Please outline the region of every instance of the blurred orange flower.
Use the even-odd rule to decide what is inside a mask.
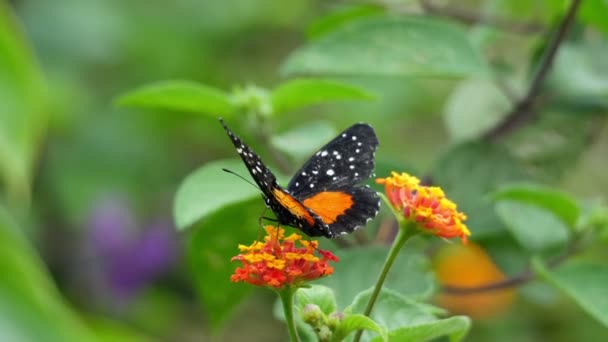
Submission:
[[[232,261],[240,261],[243,266],[237,268],[231,277],[231,281],[236,282],[242,281],[253,285],[271,287],[275,289],[281,289],[285,287],[298,287],[306,282],[333,274],[333,267],[329,266],[330,261],[337,262],[338,258],[330,252],[318,249],[318,242],[305,240],[299,234],[292,234],[286,237],[284,229],[271,226],[265,226],[266,235],[263,242],[257,240],[250,246],[239,245],[239,249],[243,253],[233,257]]]
[[[513,288],[503,288],[471,293],[453,293],[445,290],[450,288],[457,288],[462,289],[475,288],[504,280],[505,276],[482,248],[474,243],[470,243],[466,245],[446,245],[436,254],[434,262],[434,269],[439,282],[444,290],[438,294],[437,300],[439,305],[454,313],[466,314],[475,318],[487,318],[501,312],[510,307],[515,295]]]
[[[450,200],[446,198],[442,189],[438,187],[422,186],[419,179],[406,173],[400,173],[392,172],[390,177],[376,179],[377,184],[385,184],[385,192],[390,202],[394,208],[402,214],[405,219],[416,222],[422,230],[440,237],[449,238],[459,237],[463,243],[467,243],[467,238],[471,233],[463,222],[466,220],[466,215],[457,211],[456,204]]]

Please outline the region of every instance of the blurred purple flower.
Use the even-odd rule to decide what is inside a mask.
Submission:
[[[101,201],[95,207],[88,221],[89,234],[94,255],[101,265],[102,276],[111,294],[119,299],[131,297],[155,280],[173,268],[178,254],[178,247],[175,233],[169,220],[163,218],[137,228],[132,212],[125,201],[118,198]]]

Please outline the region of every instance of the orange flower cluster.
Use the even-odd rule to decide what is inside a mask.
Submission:
[[[466,218],[466,215],[457,211],[456,204],[445,197],[443,190],[438,187],[421,186],[419,179],[406,173],[400,173],[392,172],[390,177],[377,179],[376,183],[385,185],[385,192],[390,202],[395,209],[402,213],[405,219],[417,222],[419,227],[424,231],[429,232],[437,236],[447,238],[459,237],[463,243],[467,243],[467,238],[471,233],[463,222]]]
[[[304,240],[297,233],[284,237],[284,229],[266,225],[265,230],[267,234],[264,238],[264,242],[256,241],[250,246],[238,245],[242,253],[232,258],[231,261],[240,261],[243,266],[237,268],[231,277],[231,281],[236,282],[242,281],[254,285],[271,287],[275,289],[281,289],[287,286],[297,287],[306,282],[333,274],[333,267],[329,266],[328,261],[338,262],[338,258],[330,252],[318,249],[318,242],[314,240],[310,241]],[[315,256],[316,251],[320,256]]]

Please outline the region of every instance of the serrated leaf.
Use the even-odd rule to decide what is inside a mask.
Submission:
[[[328,122],[324,121],[319,121],[302,125],[294,129],[279,135],[275,135],[271,138],[271,142],[274,147],[287,154],[296,160],[304,160],[310,157],[317,149],[321,147],[323,143],[332,139],[337,133],[336,129]]]
[[[239,253],[238,244],[250,245],[259,234],[260,229],[257,221],[263,205],[261,201],[251,200],[251,201],[225,206],[209,215],[192,229],[192,235],[188,237],[187,256],[197,293],[206,312],[212,313],[207,316],[211,327],[215,330],[219,329],[242,300],[254,289],[252,285],[241,283],[231,283],[230,276],[240,264],[236,262],[231,262],[231,258]]]
[[[358,314],[351,314],[344,318],[340,323],[334,332],[332,336],[332,342],[338,342],[342,341],[350,334],[355,331],[360,330],[364,330],[376,332],[381,336],[376,338],[380,341],[387,341],[388,339],[386,330],[384,329],[368,317]]]
[[[608,289],[605,285],[608,284],[608,266],[604,264],[597,264],[586,262],[572,262],[561,266],[554,270],[549,270],[545,268],[539,260],[535,259],[533,263],[535,270],[546,280],[565,294],[571,298],[596,320],[608,328]]]
[[[332,101],[353,100],[369,100],[375,97],[363,89],[353,85],[333,80],[319,79],[297,79],[285,82],[271,92],[271,101],[274,113],[281,113],[290,111],[308,106]]]
[[[42,262],[14,224],[2,207],[0,207],[0,270],[0,335],[1,341],[95,341],[95,338],[68,306],[53,283]]]
[[[370,317],[381,326],[385,327],[389,333],[389,340],[396,341],[404,341],[390,336],[394,334],[411,334],[413,339],[410,341],[425,341],[433,337],[449,335],[453,341],[457,341],[465,335],[469,326],[462,323],[439,323],[445,320],[441,320],[436,316],[445,314],[444,310],[425,303],[418,302],[395,291],[386,288],[382,288]],[[351,307],[352,313],[360,313],[364,311],[372,291],[370,288],[356,296]],[[413,329],[418,326],[420,329]]]
[[[490,195],[495,200],[508,200],[531,204],[545,209],[551,212],[562,220],[572,229],[574,228],[580,215],[581,210],[575,200],[571,196],[564,192],[543,185],[531,183],[514,183],[502,187]]]
[[[480,137],[490,129],[497,125],[508,113],[511,103],[504,93],[499,89],[490,80],[471,79],[460,83],[449,97],[446,103],[443,114],[449,134],[453,141],[458,142],[475,139]]]
[[[388,337],[389,341],[409,341],[413,342],[418,341],[427,341],[448,335],[451,342],[457,342],[462,340],[466,335],[471,325],[471,320],[465,316],[455,316],[449,318],[438,320],[434,322],[418,325],[416,326],[397,329],[390,331]],[[378,337],[371,340],[377,342],[381,341]]]
[[[30,198],[30,186],[33,168],[37,155],[39,147],[48,123],[47,93],[45,81],[28,43],[19,26],[11,12],[10,7],[0,3],[0,180],[2,191],[13,204],[27,205]]]
[[[337,310],[337,306],[334,293],[332,289],[328,287],[319,285],[312,285],[310,288],[299,288],[295,295],[295,305],[298,310],[302,310],[307,304],[313,304],[318,305],[322,312],[328,315],[336,311]]]
[[[377,298],[375,306],[370,317],[376,322],[390,330],[406,326],[411,326],[431,322],[436,320],[436,315],[444,313],[446,311],[428,304],[415,301],[400,293],[391,289],[384,287]],[[350,307],[351,312],[356,313],[363,313],[373,290],[371,288],[356,295]]]
[[[259,195],[259,190],[243,182],[236,179],[235,176],[227,173],[222,170],[224,168],[231,170],[246,177],[248,173],[243,164],[240,160],[221,160],[208,163],[198,169],[186,177],[178,189],[175,197],[174,206],[174,215],[177,228],[182,230],[187,228],[208,215],[224,207],[249,200]]]
[[[551,212],[542,208],[524,203],[505,200],[495,203],[495,209],[507,228],[521,245],[529,251],[536,252],[564,245],[568,239],[568,228],[564,222]]]
[[[282,68],[282,72],[286,74],[306,73],[315,74],[408,76],[453,77],[465,77],[486,74],[488,69],[486,63],[470,43],[462,27],[443,20],[427,17],[382,17],[378,18],[367,18],[350,22],[298,49],[290,55]]]
[[[234,107],[228,95],[224,92],[216,88],[190,81],[176,80],[170,80],[149,84],[128,92],[117,99],[116,103],[123,106],[129,106],[146,108],[163,109],[201,113],[214,116],[228,116],[233,113]]]

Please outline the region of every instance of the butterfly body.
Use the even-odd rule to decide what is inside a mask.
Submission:
[[[226,131],[254,180],[261,189],[265,203],[275,214],[280,224],[296,227],[309,236],[324,236],[329,238],[348,233],[363,225],[376,216],[380,206],[379,198],[375,191],[359,183],[371,177],[374,169],[374,154],[379,142],[371,126],[361,123],[351,126],[323,147],[308,160],[295,175],[285,189],[277,183],[275,176],[264,164],[258,155],[237,136],[221,121]]]

